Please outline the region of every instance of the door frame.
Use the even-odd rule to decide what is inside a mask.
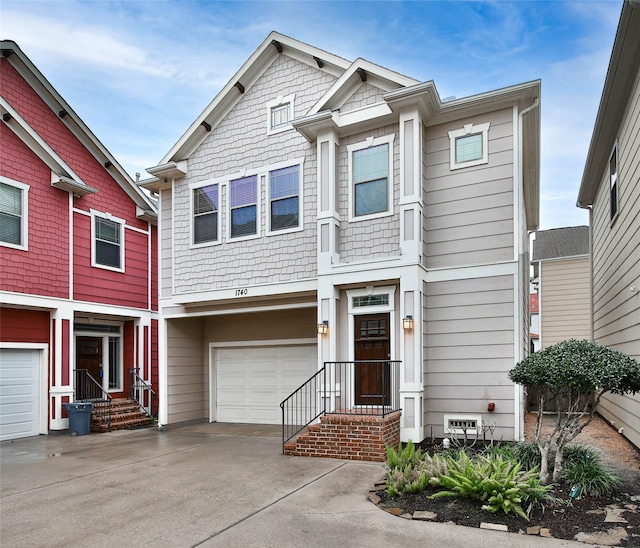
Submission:
[[[38,424],[39,434],[48,434],[49,418],[49,401],[48,397],[49,387],[49,378],[48,374],[49,370],[48,364],[49,354],[49,343],[30,343],[8,342],[0,342],[0,349],[34,350],[39,352],[38,410]]]
[[[104,372],[103,378],[95,380],[100,382],[104,391],[108,393],[126,393],[127,374],[124,364],[124,324],[121,322],[96,321],[95,326],[117,326],[119,329],[118,333],[96,330],[97,331],[79,329],[78,331],[74,325],[73,340],[73,368],[75,372],[77,364],[77,340],[79,337],[102,338],[102,369]],[[119,354],[118,358],[120,374],[120,388],[109,388],[109,366],[108,362],[109,354],[109,337],[118,337],[120,341],[119,344]],[[75,375],[74,377],[74,389],[75,387]]]

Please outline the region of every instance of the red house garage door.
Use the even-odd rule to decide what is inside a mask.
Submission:
[[[270,424],[281,424],[280,402],[298,388],[317,371],[317,345],[287,345],[285,346],[271,346],[232,348],[218,348],[215,352],[215,389],[216,397],[214,417],[216,422]]]
[[[0,441],[38,435],[39,434],[40,410],[39,392],[40,380],[40,361],[41,351],[29,349],[0,349]]]

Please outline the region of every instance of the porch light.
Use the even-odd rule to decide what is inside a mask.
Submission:
[[[329,321],[325,320],[323,322],[318,324],[317,327],[317,333],[320,335],[326,335],[328,332],[328,322]]]
[[[413,329],[413,319],[412,315],[408,315],[404,318],[403,319],[402,323],[404,331],[409,331]]]

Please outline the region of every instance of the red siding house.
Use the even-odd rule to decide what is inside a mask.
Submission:
[[[2,40],[0,62],[0,232],[0,441],[69,428],[65,403],[92,400],[107,428],[117,403],[134,395],[148,414],[153,413],[152,383],[157,377],[157,355],[154,349],[157,339],[157,211],[155,203],[136,184],[15,43]]]

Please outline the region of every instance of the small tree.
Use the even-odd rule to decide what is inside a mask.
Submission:
[[[636,393],[640,391],[640,363],[619,352],[589,341],[572,339],[553,345],[531,355],[517,364],[508,374],[512,381],[528,387],[535,387],[539,394],[535,439],[541,454],[540,480],[546,484],[549,479],[549,454],[551,449],[555,449],[555,458],[552,479],[556,483],[562,475],[563,448],[579,435],[582,430],[592,421],[594,413],[603,394],[610,392],[616,394]],[[555,397],[558,403],[557,416],[554,428],[546,434],[542,434],[542,420],[546,401]]]

